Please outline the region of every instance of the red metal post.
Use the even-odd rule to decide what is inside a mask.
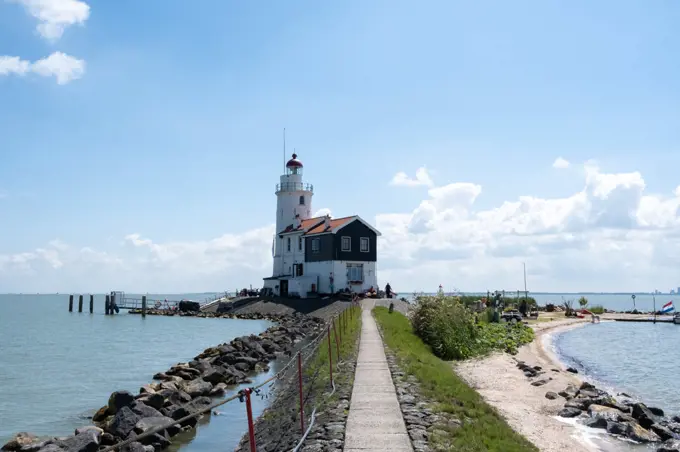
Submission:
[[[331,344],[330,325],[328,328],[328,348],[329,362],[330,380],[332,386],[333,380],[333,368],[332,351]]]
[[[336,346],[337,358],[338,362],[340,358],[340,356],[339,343],[337,330],[336,325],[334,320],[333,323],[333,329]]]
[[[338,329],[340,341],[342,344],[342,315],[340,315],[340,317],[338,319]]]
[[[303,390],[302,367],[302,363],[301,354],[302,353],[298,352],[298,357],[297,361],[298,365],[299,388],[300,408],[300,413],[301,431],[303,435],[305,430],[304,421]]]
[[[254,429],[252,411],[250,394],[252,389],[245,389],[245,397],[247,414],[249,435],[250,451],[253,452],[257,452],[256,447]]]

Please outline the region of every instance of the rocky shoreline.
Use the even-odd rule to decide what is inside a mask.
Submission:
[[[597,429],[602,429],[612,436],[640,443],[659,444],[656,452],[680,452],[680,416],[666,416],[662,409],[648,406],[632,399],[624,392],[614,396],[586,381],[578,385],[569,384],[564,390],[557,393],[549,390],[544,396],[551,400],[562,398],[566,401],[557,416],[564,418],[575,418],[584,425]],[[539,378],[530,383],[534,386],[542,386],[552,379],[541,366],[533,366],[523,361],[518,361],[517,366],[528,379]],[[551,369],[550,372],[559,372],[559,369]],[[567,369],[573,373],[576,369]]]
[[[277,324],[258,335],[243,336],[226,343],[205,350],[188,363],[180,363],[153,376],[155,382],[142,386],[136,396],[126,390],[113,392],[106,405],[100,408],[92,418],[92,424],[75,430],[74,435],[67,437],[39,438],[27,433],[20,433],[2,447],[1,451],[40,452],[94,452],[126,440],[132,440],[143,433],[205,410],[223,396],[227,389],[236,385],[250,382],[249,376],[268,370],[271,362],[279,358],[291,356],[296,344],[308,336],[317,334],[325,324],[322,319],[303,315],[269,316],[258,314],[242,316],[220,314],[211,316],[271,320]],[[122,448],[121,452],[148,452],[161,450],[170,445],[170,439],[181,432],[195,428],[199,416],[181,422]],[[202,313],[193,313],[200,317]]]

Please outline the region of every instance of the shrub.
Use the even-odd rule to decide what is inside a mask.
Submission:
[[[589,308],[589,310],[594,314],[603,314],[605,311],[604,307],[600,305],[594,305]]]
[[[578,302],[581,307],[581,308],[585,308],[588,304],[588,300],[585,296],[581,296],[578,301]]]
[[[475,324],[473,314],[459,301],[458,297],[436,296],[432,297],[419,297],[418,302],[413,312],[412,321],[415,333],[432,348],[434,354],[445,360],[458,359],[465,359],[474,355],[477,344],[478,330]]]
[[[534,337],[533,330],[522,323],[491,323],[493,316],[493,309],[489,308],[477,318],[481,322],[476,325],[475,316],[455,297],[436,296],[432,297],[421,297],[413,312],[412,321],[414,332],[427,344],[432,348],[434,354],[445,360],[460,360],[487,353],[494,350],[506,351],[514,354],[521,345],[531,342]]]

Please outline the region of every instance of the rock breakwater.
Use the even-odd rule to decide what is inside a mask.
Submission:
[[[127,391],[116,391],[111,394],[107,404],[99,409],[92,418],[92,424],[78,429],[70,437],[38,438],[27,433],[20,433],[2,447],[2,451],[39,452],[94,452],[128,439],[130,444],[122,448],[121,452],[145,452],[161,450],[170,445],[171,438],[182,431],[195,428],[200,413],[209,412],[209,407],[232,386],[250,382],[249,377],[269,369],[269,363],[279,358],[291,356],[296,344],[308,336],[317,334],[324,325],[323,320],[302,315],[284,316],[258,316],[254,314],[250,318],[271,320],[278,323],[259,335],[242,336],[217,346],[208,348],[187,363],[180,363],[153,376],[155,381],[140,388],[139,393],[135,395]],[[153,429],[159,432],[143,437],[139,436]]]
[[[565,388],[557,393],[550,391],[545,394],[546,398],[554,400],[560,397],[566,401],[557,415],[563,418],[575,418],[581,423],[592,428],[605,430],[610,435],[639,443],[647,443],[658,444],[657,452],[680,452],[680,416],[666,416],[662,409],[648,406],[641,402],[633,400],[626,394],[620,393],[615,396],[603,390],[588,382],[584,381],[578,385],[570,384]],[[516,365],[528,378],[541,377],[545,372],[538,366],[532,366],[520,360]],[[530,383],[537,386],[544,384],[550,377],[544,377]],[[550,370],[559,372],[558,368]]]

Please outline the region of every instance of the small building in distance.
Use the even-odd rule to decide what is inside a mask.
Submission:
[[[302,181],[303,165],[294,153],[286,165],[285,174],[281,175],[280,182],[276,187],[277,202],[276,231],[272,244],[273,268],[272,276],[264,278],[264,290],[278,296],[297,296],[304,298],[318,294],[329,294],[341,291],[362,292],[372,287],[377,290],[377,238],[382,234],[358,215],[336,218],[328,216],[311,217],[313,186]]]

